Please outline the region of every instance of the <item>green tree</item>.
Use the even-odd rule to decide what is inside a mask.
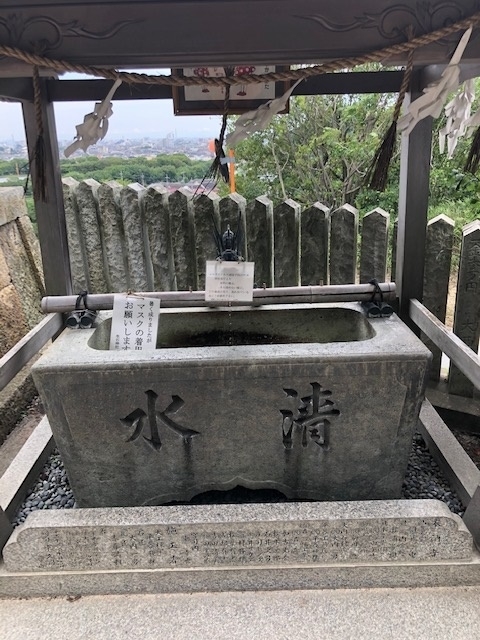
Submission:
[[[138,157],[125,159],[116,157],[97,158],[93,156],[86,156],[60,161],[62,175],[72,177],[80,181],[87,178],[91,178],[100,182],[115,180],[123,184],[138,182],[147,186],[155,182],[167,181],[180,181],[203,177],[210,163],[206,161],[192,160],[183,154],[164,154],[152,159]],[[9,163],[5,170],[5,175],[12,174],[12,167]],[[2,175],[2,164],[0,164],[0,175]]]
[[[273,122],[266,130],[252,135],[235,149],[237,168],[237,190],[249,199],[265,193],[275,202],[290,197],[307,206],[318,200],[332,208],[349,202],[365,213],[378,205],[394,215],[398,207],[399,162],[401,139],[397,135],[397,150],[392,160],[387,187],[383,194],[365,187],[365,176],[385,132],[390,125],[396,94],[371,94],[366,95],[297,97],[290,100],[290,114],[275,117]],[[434,122],[430,186],[429,217],[443,213],[458,219],[459,226],[480,216],[480,179],[462,171],[472,139],[461,138],[454,156],[451,160],[439,152],[438,133],[445,124],[444,116]],[[480,81],[477,81],[477,94],[480,94]],[[480,108],[478,99],[473,110]]]
[[[290,197],[305,205],[320,201],[331,207],[346,203],[354,204],[363,189],[364,178],[384,130],[388,127],[393,103],[392,96],[371,94],[358,96],[330,96],[298,97],[291,100],[290,113],[284,116],[277,116],[267,130],[257,133],[238,145],[236,150],[238,191],[248,197],[266,192],[275,200]]]

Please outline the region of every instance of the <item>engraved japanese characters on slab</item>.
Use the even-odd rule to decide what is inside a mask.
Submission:
[[[121,508],[72,510],[67,512],[37,511],[28,518],[27,522],[16,530],[5,547],[4,558],[8,571],[40,571],[46,569],[57,571],[134,569],[138,570],[207,567],[289,566],[322,565],[331,563],[402,562],[461,559],[468,560],[472,554],[472,537],[460,518],[450,513],[446,505],[434,500],[416,501],[386,501],[323,503],[297,503],[242,505],[209,505],[182,507],[143,507],[126,510]]]

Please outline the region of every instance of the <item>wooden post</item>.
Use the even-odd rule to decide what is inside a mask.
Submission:
[[[42,111],[45,154],[46,202],[35,201],[35,206],[44,273],[46,291],[51,295],[63,295],[72,293],[71,277],[65,217],[59,160],[59,155],[54,116],[53,103],[49,101],[45,87],[45,80],[40,78],[42,101]],[[29,158],[33,160],[38,133],[34,106],[32,102],[23,102],[22,104]],[[31,177],[33,183],[35,179],[33,170]]]
[[[415,298],[421,301],[423,297],[423,285],[429,186],[432,134],[432,118],[428,117],[418,123],[409,136],[402,134],[400,171],[398,227],[396,258],[396,282],[399,299],[399,313],[402,319],[411,326],[409,319],[409,300]],[[415,72],[409,99],[412,101],[422,94],[421,72]]]

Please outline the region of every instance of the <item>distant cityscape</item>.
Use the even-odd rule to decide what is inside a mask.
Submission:
[[[187,138],[175,137],[173,133],[163,138],[149,138],[110,140],[104,140],[88,149],[87,154],[97,157],[106,157],[111,156],[124,158],[141,157],[153,158],[160,154],[168,154],[181,153],[194,160],[209,160],[212,156],[208,149],[209,138]],[[17,158],[28,158],[28,153],[25,141],[0,140],[0,160],[11,160]],[[60,140],[59,144],[60,158],[64,158],[63,152],[66,147],[71,144],[72,140]],[[80,157],[84,155],[84,151],[76,151],[70,158]]]

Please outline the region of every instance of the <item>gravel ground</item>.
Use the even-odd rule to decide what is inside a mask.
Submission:
[[[480,435],[465,432],[453,431],[454,435],[467,453],[480,470]]]
[[[73,508],[75,505],[75,500],[59,453],[56,449],[50,456],[41,473],[39,478],[31,490],[27,495],[25,500],[15,514],[12,524],[16,526],[24,521],[30,512],[40,509],[52,509]]]
[[[451,511],[462,516],[464,511],[463,505],[454,491],[451,487],[431,455],[421,435],[417,433],[414,437],[406,474],[402,490],[402,497],[406,499],[419,499],[434,498],[445,502]]]
[[[460,501],[448,484],[429,452],[421,436],[417,433],[414,438],[407,471],[402,492],[404,499],[418,499],[435,498],[445,502],[451,511],[459,515],[463,515],[463,507]],[[15,515],[13,522],[14,527],[21,524],[31,512],[40,509],[66,509],[75,507],[75,500],[58,451],[54,451],[47,462],[36,483]],[[212,491],[198,496],[191,501],[195,503],[236,502],[264,502],[285,501],[284,497],[277,492],[247,490],[240,487],[228,492]]]

